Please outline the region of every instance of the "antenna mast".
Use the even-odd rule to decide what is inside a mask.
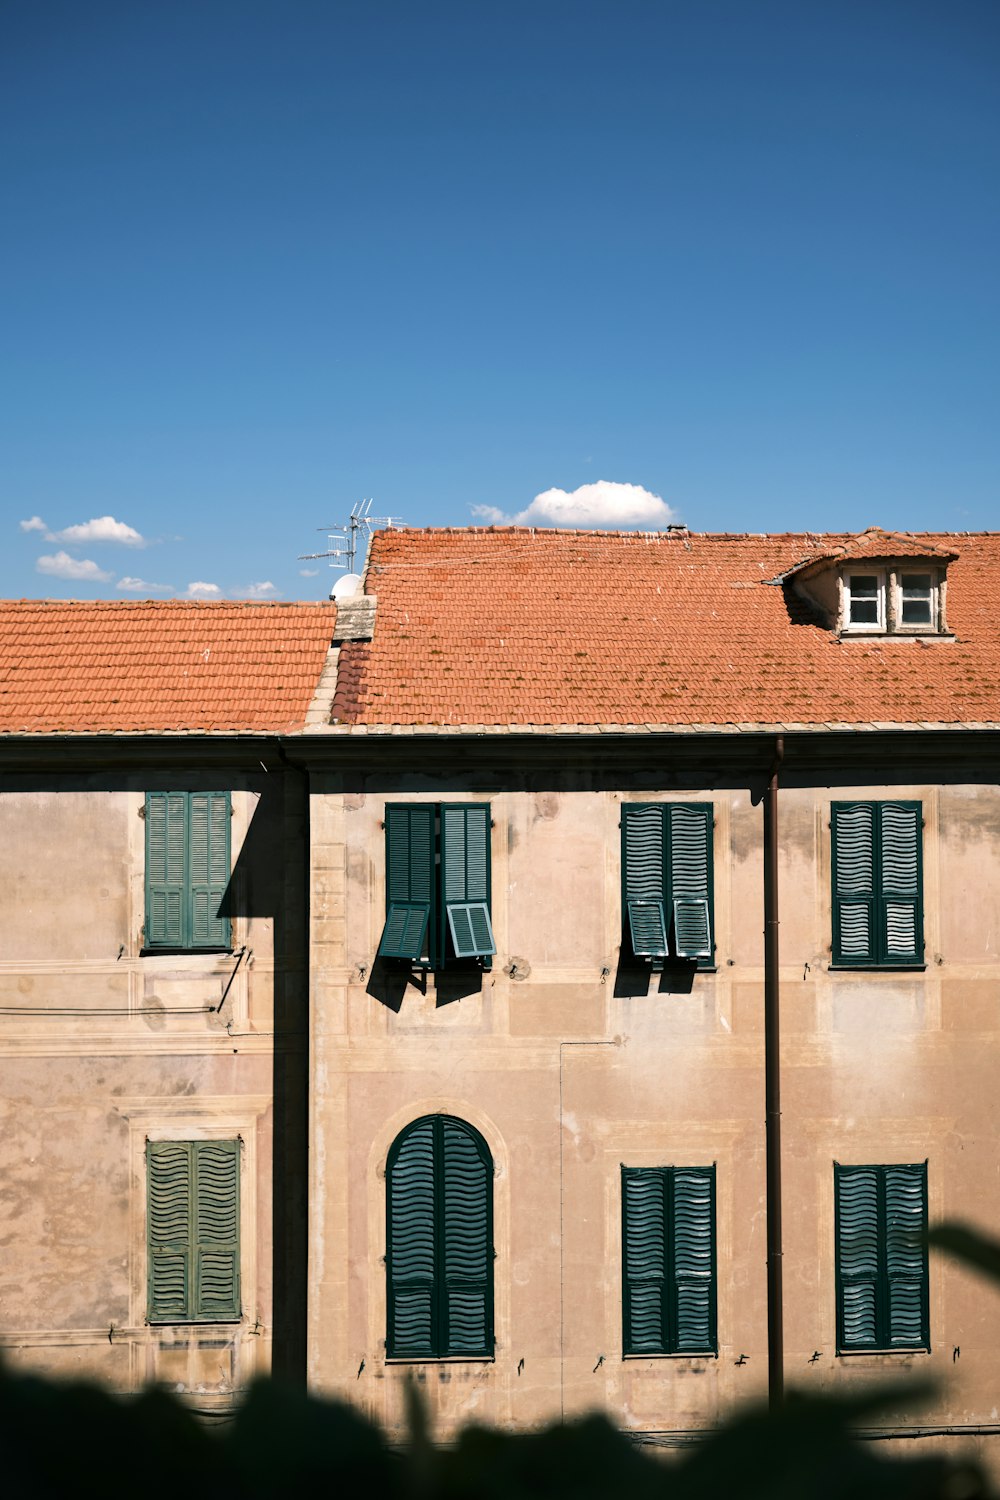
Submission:
[[[389,529],[402,518],[389,516],[379,517],[370,515],[373,499],[367,498],[353,504],[348,522],[316,528],[328,534],[329,549],[324,552],[300,555],[299,560],[330,558],[330,566],[338,572],[355,573],[355,562],[362,539],[366,552],[373,531],[381,525]]]

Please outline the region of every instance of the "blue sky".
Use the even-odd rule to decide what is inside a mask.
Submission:
[[[320,525],[343,518],[359,498],[414,525],[468,524],[479,516],[655,525],[675,516],[697,530],[996,528],[1000,521],[1000,7],[995,0],[420,0],[6,0],[0,14],[0,510],[0,591],[7,596],[140,597],[148,593],[321,598],[333,575],[297,555],[324,547]]]

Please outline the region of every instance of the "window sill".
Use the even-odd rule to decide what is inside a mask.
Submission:
[[[203,1330],[223,1327],[232,1328],[241,1325],[244,1321],[244,1314],[235,1317],[226,1319],[181,1319],[163,1320],[145,1319],[147,1326],[157,1329],[184,1328],[194,1328]]]
[[[701,1352],[683,1351],[669,1352],[663,1351],[655,1352],[633,1353],[622,1353],[622,1362],[628,1362],[640,1360],[681,1359],[691,1361],[718,1360],[718,1351],[705,1351]]]
[[[415,1356],[386,1355],[385,1360],[385,1365],[408,1365],[477,1364],[494,1364],[496,1360],[496,1354],[487,1355]]]
[[[849,974],[854,973],[888,973],[892,974],[925,972],[929,966],[924,962],[905,964],[883,964],[869,963],[855,964],[835,963],[831,962],[826,965],[828,972]]]
[[[901,640],[930,642],[947,641],[952,642],[958,639],[953,632],[947,631],[912,629],[898,629],[892,630],[843,627],[839,633],[839,639],[844,640],[856,639],[861,641],[884,640]]]
[[[160,947],[150,948],[144,947],[139,950],[139,958],[162,956],[166,957],[189,956],[215,956],[234,957],[236,950],[231,947]]]
[[[890,1357],[910,1357],[914,1355],[930,1355],[931,1351],[928,1345],[909,1347],[838,1349],[835,1357],[842,1358],[875,1357],[879,1358]]]

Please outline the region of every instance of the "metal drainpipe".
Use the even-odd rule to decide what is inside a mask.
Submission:
[[[775,1414],[783,1403],[784,1389],[783,1349],[783,1299],[780,1092],[778,840],[778,796],[779,770],[784,756],[784,739],[779,736],[775,742],[775,751],[764,801],[764,952],[765,990],[764,1005],[766,1173],[767,1287],[768,1395],[769,1410]]]

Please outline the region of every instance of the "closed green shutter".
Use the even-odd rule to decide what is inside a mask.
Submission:
[[[667,1257],[664,1174],[656,1170],[622,1169],[623,1209],[623,1259],[624,1277],[623,1294],[624,1352],[634,1354],[668,1352],[669,1339],[664,1298],[667,1276]]]
[[[441,807],[441,853],[443,898],[449,933],[455,957],[491,957],[496,951],[490,917],[490,808],[484,804],[460,805],[446,804]]]
[[[146,949],[224,949],[230,947],[231,933],[229,917],[218,915],[230,879],[230,793],[170,791],[146,794]]]
[[[444,1116],[440,1119],[441,1149],[443,1264],[443,1333],[447,1350],[451,1356],[492,1354],[492,1169],[486,1164],[479,1140],[464,1123]]]
[[[149,1322],[236,1321],[240,1318],[239,1183],[239,1140],[194,1142],[157,1141],[147,1143],[147,1214],[148,1316]]]
[[[147,1247],[148,1317],[151,1322],[185,1321],[189,1314],[192,1275],[191,1256],[191,1208],[192,1168],[189,1144],[178,1142],[148,1142],[147,1147]]]
[[[409,1125],[392,1144],[387,1165],[387,1352],[390,1358],[486,1357],[493,1355],[492,1159],[482,1137],[465,1122],[448,1116],[428,1116]]]
[[[230,877],[230,795],[223,792],[193,793],[188,794],[189,807],[188,882],[190,905],[190,946],[197,948],[227,948],[230,944],[230,923],[228,917],[218,915]]]
[[[715,1278],[714,1207],[715,1172],[713,1168],[674,1168],[671,1175],[672,1201],[672,1236],[675,1307],[675,1352],[702,1352],[715,1349]]]
[[[834,960],[845,963],[877,963],[877,925],[875,907],[876,869],[876,805],[871,803],[834,803],[831,810],[834,893]]]
[[[436,809],[432,804],[391,804],[386,806],[386,921],[378,951],[381,957],[420,959],[428,954],[427,936],[432,912],[435,881],[434,824]]]
[[[924,1239],[927,1227],[926,1163],[918,1165],[888,1166],[884,1168],[886,1277],[888,1297],[886,1328],[889,1347],[926,1347],[929,1343],[927,1255]]]
[[[838,1343],[844,1349],[878,1347],[877,1307],[879,1274],[879,1230],[878,1175],[876,1168],[838,1168],[836,1174],[838,1317]]]
[[[713,1353],[716,1349],[715,1167],[638,1169],[622,1167],[623,1237],[623,1349],[625,1354]]]
[[[921,840],[922,809],[918,802],[884,803],[880,805],[881,841],[881,931],[884,959],[887,964],[921,962],[923,954],[921,896]]]
[[[921,843],[922,810],[919,802],[834,802],[831,807],[833,882],[833,958],[836,965],[868,967],[916,964],[923,960]]]
[[[183,792],[147,793],[145,807],[146,855],[146,922],[145,947],[185,947],[187,794]]]
[[[667,804],[669,836],[669,865],[672,909],[674,951],[677,957],[711,960],[714,952],[712,912],[713,890],[713,866],[712,853],[714,812],[712,804],[675,804]]]
[[[436,1284],[434,1120],[429,1117],[412,1124],[394,1143],[387,1168],[387,1255],[388,1311],[387,1352],[390,1357],[414,1358],[433,1357],[437,1350]]]
[[[662,804],[623,804],[622,809],[622,864],[623,896],[626,909],[633,952],[640,957],[662,958],[667,956],[666,891],[666,850],[664,808]]]
[[[925,1348],[929,1346],[927,1254],[924,1242],[927,1223],[926,1163],[915,1165],[849,1167],[835,1164],[838,1344],[843,1351],[896,1348]]]
[[[221,1321],[238,1319],[240,1314],[239,1215],[239,1141],[230,1140],[193,1143],[194,1173],[194,1246],[195,1260],[194,1315],[198,1320]]]

